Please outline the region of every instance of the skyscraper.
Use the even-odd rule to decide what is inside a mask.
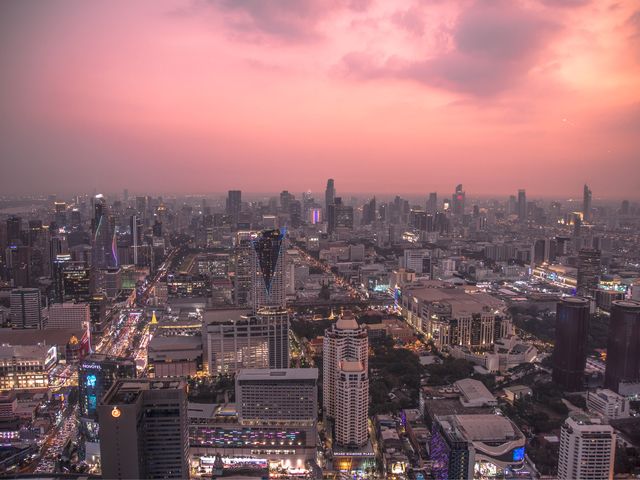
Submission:
[[[552,360],[553,364],[553,381],[569,392],[582,390],[584,381],[584,371],[586,363],[588,327],[589,323],[589,301],[583,298],[575,297],[565,297],[557,305],[555,332],[555,342]]]
[[[558,478],[567,479],[612,479],[614,471],[616,436],[611,425],[601,424],[599,420],[592,419],[582,414],[572,414],[561,427],[560,446],[558,461]]]
[[[226,204],[226,214],[231,217],[231,220],[234,227],[235,228],[238,222],[242,203],[241,194],[241,190],[229,190],[227,199]]]
[[[584,248],[579,250],[578,254],[577,277],[577,291],[578,295],[593,297],[599,281],[601,252],[599,250],[592,248]]]
[[[453,214],[457,215],[461,215],[464,213],[465,205],[465,199],[466,195],[463,189],[462,184],[457,184],[455,191],[452,196],[452,208]]]
[[[429,213],[436,213],[438,205],[437,204],[437,192],[431,192],[427,201],[426,207],[426,211]]]
[[[328,222],[327,232],[330,234],[334,233],[340,229],[352,230],[353,226],[353,207],[343,204],[341,197],[336,197],[333,204],[328,207],[327,216],[327,224]]]
[[[333,205],[336,194],[335,188],[334,185],[334,180],[332,179],[328,179],[326,188],[325,193],[325,211],[328,211],[330,205]]]
[[[339,446],[350,448],[358,448],[366,445],[368,438],[368,406],[369,400],[368,396],[369,388],[368,373],[362,361],[356,359],[346,358],[339,363],[336,387],[336,398],[335,439]]]
[[[518,192],[517,206],[518,218],[521,221],[525,221],[527,217],[527,210],[526,193],[524,189],[520,189]]]
[[[368,338],[366,329],[359,325],[351,312],[345,311],[335,324],[331,328],[326,330],[323,342],[323,409],[325,417],[337,420],[338,396],[338,382],[340,374],[341,362],[347,359],[351,362],[360,362],[365,372],[368,372]]]
[[[42,328],[41,305],[41,299],[40,290],[36,288],[21,288],[12,290],[10,296],[10,303],[11,319],[13,328],[19,328],[23,329],[32,328]]]
[[[9,246],[16,245],[22,245],[22,231],[21,233],[22,225],[22,219],[16,216],[12,216],[7,219],[6,223],[7,227],[7,240]]]
[[[132,215],[130,219],[130,227],[131,237],[130,245],[132,250],[133,264],[138,266],[139,262],[139,249],[142,243],[143,224],[141,218],[137,215]]]
[[[264,306],[285,308],[286,302],[284,271],[286,251],[286,241],[284,231],[275,229],[260,231],[252,240],[252,275],[253,307],[255,313]]]
[[[585,183],[583,191],[583,209],[582,207],[584,221],[591,221],[592,197],[592,192]]]
[[[115,231],[109,217],[108,210],[105,197],[100,194],[94,197],[93,201],[92,238],[92,259],[93,267],[98,268],[105,268],[117,266],[117,254],[115,242]]]
[[[605,387],[621,394],[628,388],[639,387],[640,381],[640,301],[626,300],[612,301],[611,317],[609,327],[609,335],[607,347],[607,355],[605,375]]]
[[[102,474],[104,478],[120,479],[143,478],[189,478],[188,454],[189,450],[186,382],[178,379],[161,380],[157,379],[128,379],[117,381],[107,392],[98,408],[99,428]]]

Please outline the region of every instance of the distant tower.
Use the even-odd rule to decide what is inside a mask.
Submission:
[[[583,217],[584,221],[591,221],[592,199],[592,192],[585,183],[583,191]]]
[[[328,179],[326,188],[325,193],[325,212],[328,211],[330,205],[333,205],[336,194],[334,183],[334,179]]]
[[[599,250],[591,248],[584,248],[579,250],[578,256],[577,275],[577,291],[578,295],[593,297],[597,288],[599,279],[601,262],[601,253]]]
[[[452,197],[452,206],[453,214],[460,215],[464,214],[465,204],[465,199],[466,195],[463,189],[462,184],[458,184]]]
[[[241,211],[242,199],[241,200],[242,195],[240,190],[229,190],[227,199],[226,204],[226,214],[231,217],[233,226],[236,227],[238,222]]]
[[[524,189],[520,189],[518,192],[517,206],[518,216],[519,221],[525,221],[527,217],[527,210],[526,193]]]
[[[104,268],[117,266],[117,259],[114,248],[114,234],[109,216],[105,197],[99,194],[94,197],[93,202],[92,237],[92,262],[94,267],[99,268]]]
[[[619,393],[624,384],[640,383],[640,301],[626,300],[612,301],[611,317],[609,327],[609,335],[607,347],[607,355],[604,387]]]
[[[566,297],[557,304],[555,335],[555,343],[552,360],[553,364],[553,381],[567,391],[580,391],[583,387],[584,370],[586,363],[588,329],[589,319],[589,300],[577,297]]]
[[[431,192],[427,201],[426,207],[426,211],[429,213],[434,214],[437,210],[438,205],[437,204],[437,192]]]
[[[369,388],[368,373],[362,361],[348,358],[339,362],[336,390],[337,398],[335,428],[335,436],[337,444],[344,447],[357,448],[366,445],[368,438],[368,422]]]

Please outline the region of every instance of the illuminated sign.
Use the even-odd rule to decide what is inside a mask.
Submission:
[[[114,406],[111,412],[111,414],[113,418],[117,418],[121,416],[121,411],[117,408],[119,407]]]
[[[45,361],[45,369],[49,367],[53,362],[54,364],[57,358],[57,350],[56,346],[52,346],[47,352],[47,353]]]
[[[513,450],[513,456],[512,458],[514,462],[519,462],[524,460],[525,451],[525,447],[520,447]]]
[[[87,387],[94,387],[96,386],[97,378],[94,374],[89,374],[91,375],[87,375],[85,383]]]

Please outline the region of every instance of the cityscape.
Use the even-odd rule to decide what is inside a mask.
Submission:
[[[640,10],[634,2],[601,0],[293,1],[142,0],[138,2],[6,0],[0,4],[0,62],[3,72],[0,121],[0,479],[471,480],[607,480],[640,478]]]

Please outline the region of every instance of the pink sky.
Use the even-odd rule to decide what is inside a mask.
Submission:
[[[234,187],[249,191],[320,191],[331,176],[341,192],[421,193],[451,190],[461,182],[469,194],[508,194],[525,187],[530,195],[580,195],[583,183],[590,183],[595,197],[640,198],[640,4],[635,1],[595,0],[489,0],[465,1],[300,0],[90,1],[7,0],[0,3],[0,109],[0,193],[97,191],[166,192],[220,192]]]

